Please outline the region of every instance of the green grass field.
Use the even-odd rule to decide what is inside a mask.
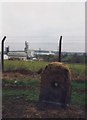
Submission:
[[[25,85],[26,89],[25,90],[19,89],[13,89],[10,87],[9,87],[5,89],[3,87],[3,91],[2,93],[3,99],[5,99],[17,97],[23,96],[25,99],[30,100],[38,101],[39,97],[40,89],[40,80],[33,80],[35,79],[28,80],[24,79],[26,80],[20,80],[18,79],[16,84],[15,85],[15,81],[14,79],[10,81],[11,80],[7,80],[3,79],[3,83],[12,86],[10,85],[22,86],[24,87]],[[48,62],[38,61],[40,62],[36,61],[12,61],[6,60],[4,63],[4,70],[7,71],[24,70],[28,70],[26,71],[30,70],[34,72],[36,72],[42,68],[42,69],[46,67],[45,66],[49,63]],[[86,104],[87,104],[86,102],[85,104],[85,87],[87,84],[85,81],[81,82],[82,81],[76,82],[78,81],[74,81],[70,82],[72,83],[72,91],[71,100],[71,104],[81,105],[82,106]],[[81,75],[81,76],[85,75],[85,65],[83,64],[67,64],[72,72],[73,70],[74,72],[77,76]],[[28,90],[27,87],[33,88],[29,90]]]
[[[4,63],[4,70],[7,71],[22,70],[30,70],[34,72],[35,72],[42,68],[46,68],[45,67],[48,63],[49,62],[37,61],[17,61],[13,60],[15,61],[11,60],[6,60]],[[77,75],[85,75],[85,70],[87,67],[86,68],[85,64],[66,64],[69,66],[70,70],[74,71]]]
[[[70,69],[70,70],[74,71],[77,75],[85,75],[85,70],[87,69],[85,65],[86,64],[68,64],[68,65]]]
[[[8,89],[3,89],[3,99],[18,97],[19,97],[23,96],[26,100],[30,100],[37,101],[39,100],[40,88],[40,81],[36,80],[31,80],[27,81],[29,80],[25,81],[27,80],[22,81],[24,80],[20,81],[22,80],[17,80],[17,82],[16,85],[14,79],[13,81],[6,80],[4,80],[2,81],[6,84],[10,84],[10,86],[15,84],[16,86],[26,87],[25,91],[24,89],[19,90],[21,89],[13,89],[10,87],[6,88]],[[87,85],[87,83],[83,82],[79,82],[79,83],[75,81],[72,81],[72,89],[71,100],[71,104],[81,105],[82,106],[86,104],[85,101],[85,85]],[[28,87],[32,89],[27,89]]]
[[[18,61],[6,60],[4,63],[4,70],[7,71],[21,70],[30,70],[34,72],[38,71],[40,68],[44,68],[48,63],[49,62],[35,61]]]

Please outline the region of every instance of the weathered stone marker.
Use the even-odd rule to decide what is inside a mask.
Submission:
[[[64,64],[60,62],[53,62],[49,64],[48,64],[43,71],[41,75],[41,85],[40,94],[39,98],[40,102],[43,102],[48,104],[49,103],[53,105],[53,104],[64,107],[70,104],[71,88],[70,73],[69,68]]]

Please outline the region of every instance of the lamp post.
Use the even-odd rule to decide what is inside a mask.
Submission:
[[[2,48],[1,52],[1,56],[2,68],[2,73],[4,70],[4,42],[6,38],[6,37],[5,35],[3,39],[2,40],[2,44],[1,42],[2,47],[1,50]]]

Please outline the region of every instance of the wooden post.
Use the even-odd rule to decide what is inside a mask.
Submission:
[[[62,40],[62,36],[60,36],[59,47],[59,57],[58,61],[61,62],[61,48]]]
[[[4,42],[6,38],[6,37],[5,35],[2,41],[2,47],[1,56],[2,68],[2,73],[4,70]]]

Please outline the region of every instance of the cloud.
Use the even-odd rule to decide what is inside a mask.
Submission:
[[[16,41],[23,42],[26,40],[30,41],[28,42],[33,42],[33,41],[37,43],[38,42],[52,42],[56,43],[59,38],[60,35],[63,35],[64,40],[66,43],[70,40],[71,41],[77,41],[76,44],[79,42],[85,41],[84,37],[85,33],[85,5],[82,3],[71,3],[73,2],[65,3],[61,3],[63,2],[57,3],[53,2],[53,3],[48,2],[44,3],[40,2],[36,3],[34,2],[29,3],[23,2],[25,3],[3,3],[2,6],[2,15],[3,13],[2,20],[2,35],[6,35],[8,39],[7,40],[8,42],[13,41],[13,42]],[[66,45],[66,50],[70,49],[70,47]],[[79,40],[78,42],[77,38],[78,36]],[[72,50],[74,50],[74,47],[72,47]],[[82,46],[83,50],[84,48],[84,46]],[[66,40],[66,36],[68,36],[67,38]],[[77,48],[79,49],[82,47]],[[73,40],[72,38],[73,36]]]

